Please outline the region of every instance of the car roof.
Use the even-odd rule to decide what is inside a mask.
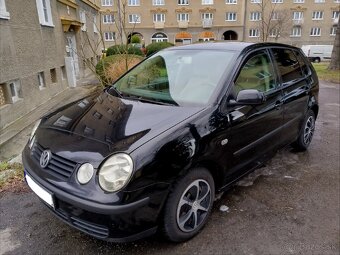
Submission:
[[[298,48],[292,46],[278,43],[258,43],[238,42],[213,42],[209,43],[202,43],[192,44],[168,48],[165,50],[225,50],[236,51],[240,52],[244,50],[248,50],[258,48],[269,47],[271,46],[293,48],[297,49]]]

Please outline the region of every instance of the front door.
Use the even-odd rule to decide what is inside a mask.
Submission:
[[[68,56],[71,57],[72,57],[74,70],[75,72],[76,77],[79,77],[79,67],[78,58],[78,54],[76,46],[76,39],[74,34],[72,33],[67,33],[66,38],[66,42],[68,50]]]
[[[228,107],[228,115],[229,123],[231,127],[228,144],[225,146],[227,151],[226,163],[229,167],[227,175],[227,182],[255,167],[261,162],[279,146],[281,138],[281,127],[283,123],[282,93],[270,58],[267,50],[258,50],[248,56],[242,65],[229,96],[229,99],[236,99],[238,94],[241,90],[254,89],[264,93],[265,97],[265,101],[259,105],[241,105]]]

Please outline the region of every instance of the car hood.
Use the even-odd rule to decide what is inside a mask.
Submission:
[[[120,98],[111,95],[104,91],[85,98],[79,101],[69,104],[44,117],[38,130],[37,134],[39,142],[44,148],[48,148],[60,155],[80,163],[81,159],[85,155],[81,152],[86,152],[88,157],[93,158],[94,161],[99,160],[117,151],[129,153],[163,132],[202,110],[202,107],[184,107],[163,105],[155,104]]]

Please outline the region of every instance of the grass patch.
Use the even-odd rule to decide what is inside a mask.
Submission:
[[[313,63],[313,65],[315,69],[320,80],[323,80],[335,83],[340,83],[340,71],[338,70],[327,70],[329,63]]]
[[[11,163],[4,161],[0,161],[0,192],[7,190],[12,190],[16,191],[23,182],[24,178],[24,172],[22,164],[18,163]]]

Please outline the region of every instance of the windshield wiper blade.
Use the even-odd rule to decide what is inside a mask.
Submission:
[[[172,106],[178,106],[178,104],[174,102],[172,103],[165,102],[163,101],[150,99],[139,96],[132,95],[128,94],[123,94],[123,97],[139,101],[144,102],[155,104],[165,105]]]

